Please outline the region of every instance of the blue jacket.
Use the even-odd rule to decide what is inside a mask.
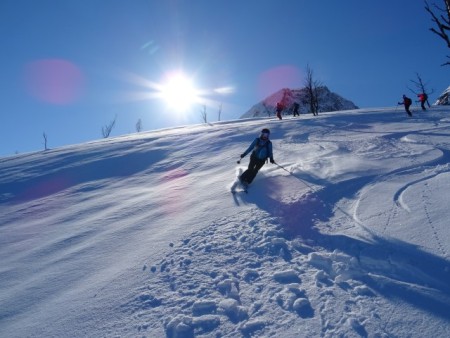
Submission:
[[[243,154],[243,157],[246,156],[249,152],[253,150],[252,155],[261,160],[265,160],[268,158],[270,158],[272,162],[273,160],[272,143],[269,139],[265,140],[260,139],[262,138],[256,138],[251,144],[248,148]]]

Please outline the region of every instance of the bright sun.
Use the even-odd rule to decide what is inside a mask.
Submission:
[[[186,76],[182,73],[173,73],[168,75],[166,82],[162,86],[160,94],[161,94],[161,98],[165,101],[169,108],[173,109],[177,111],[185,111],[189,109],[193,104],[199,101],[199,94],[193,82]]]

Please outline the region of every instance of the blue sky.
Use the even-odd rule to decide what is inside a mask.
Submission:
[[[422,1],[398,0],[394,1],[326,0],[318,1],[296,0],[192,0],[188,1],[158,0],[94,0],[90,1],[62,0],[1,0],[0,5],[0,38],[2,42],[0,89],[1,134],[0,156],[44,149],[44,132],[51,148],[103,138],[101,128],[117,118],[111,137],[134,132],[139,118],[145,131],[191,123],[202,123],[201,112],[205,105],[209,122],[217,119],[220,104],[222,108],[221,120],[237,119],[256,103],[283,87],[298,88],[303,86],[306,66],[310,65],[317,79],[334,91],[364,108],[396,105],[403,93],[412,94],[407,88],[418,72],[434,92],[431,96],[432,101],[449,85],[450,67],[442,67],[449,52],[442,40],[428,30],[433,25]],[[180,112],[157,95],[168,75],[181,70],[201,92],[189,107]]]

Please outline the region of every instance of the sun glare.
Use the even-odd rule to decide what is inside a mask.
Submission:
[[[195,86],[191,79],[190,79],[181,73],[175,73],[169,75],[166,81],[162,86],[161,91],[161,97],[171,109],[174,109],[178,111],[184,111],[188,110],[191,106],[199,100],[198,91]]]
[[[164,73],[159,82],[153,81],[132,73],[126,72],[122,74],[125,80],[145,89],[144,90],[125,92],[121,98],[123,100],[140,101],[157,100],[165,106],[164,111],[175,113],[172,117],[175,117],[177,122],[181,122],[186,123],[192,121],[201,112],[206,108],[215,110],[220,109],[222,103],[223,97],[234,92],[234,86],[222,86],[214,88],[200,89],[192,77],[186,75],[181,69]],[[158,109],[164,108],[158,105]]]

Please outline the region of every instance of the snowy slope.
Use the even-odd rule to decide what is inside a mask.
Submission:
[[[361,337],[450,337],[450,237],[448,199],[450,188],[450,120],[448,108],[434,107],[425,113],[417,110],[411,119],[399,108],[386,108],[329,113],[292,119],[247,119],[148,132],[0,159],[0,337]],[[237,170],[246,166],[247,157],[239,167],[235,161],[264,126],[271,129],[276,165],[265,164],[247,193],[231,194],[229,190]]]

